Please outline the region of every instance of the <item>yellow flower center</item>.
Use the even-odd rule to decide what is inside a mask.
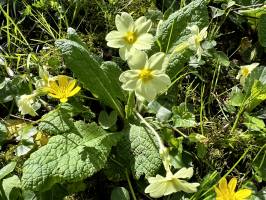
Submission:
[[[244,67],[242,70],[242,75],[245,77],[247,77],[250,72],[248,68]]]
[[[139,71],[139,78],[143,81],[145,82],[151,80],[153,78],[152,71],[148,69],[145,69],[145,68]]]
[[[126,42],[130,43],[128,44],[133,44],[136,40],[136,36],[134,32],[127,32],[126,36],[125,37]]]

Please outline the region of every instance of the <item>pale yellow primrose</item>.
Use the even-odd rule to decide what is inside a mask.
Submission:
[[[119,79],[122,83],[122,89],[130,91],[134,91],[138,99],[142,101],[145,100],[150,101],[154,100],[157,94],[165,90],[171,83],[169,76],[165,74],[165,70],[168,64],[168,59],[164,53],[160,52],[153,55],[148,59],[147,53],[140,51],[135,51],[134,55],[131,55],[128,59],[128,63],[130,70],[125,71],[120,75]]]
[[[219,187],[215,187],[216,196],[216,200],[248,200],[252,193],[253,192],[249,189],[241,189],[236,192],[235,191],[236,186],[237,184],[237,180],[236,178],[232,178],[227,185],[227,180],[224,178],[222,178],[219,182]]]
[[[105,39],[108,41],[107,46],[115,48],[119,48],[119,53],[120,57],[124,60],[127,60],[130,54],[134,49],[143,50],[150,49],[153,42],[153,37],[151,34],[147,33],[150,29],[152,25],[152,24],[151,20],[147,20],[146,17],[143,16],[139,18],[134,22],[132,16],[127,13],[124,12],[120,15],[116,15],[115,22],[117,30],[118,31],[112,31],[108,33]]]
[[[166,177],[164,177],[160,175],[156,175],[156,177],[152,177],[148,178],[150,185],[145,189],[145,193],[149,193],[150,196],[154,198],[158,198],[164,196],[169,195],[176,192],[183,191],[187,193],[193,193],[197,191],[197,187],[201,184],[197,183],[190,183],[186,181],[180,179],[191,178],[193,174],[193,168],[191,167],[189,168],[182,168],[174,174],[171,173],[171,171],[168,171]]]
[[[36,96],[35,92],[34,94],[28,95],[23,95],[18,98],[17,103],[18,108],[22,115],[24,115],[28,114],[32,116],[36,116],[37,115],[36,110],[38,110],[40,108],[40,104],[35,101]]]
[[[243,85],[244,85],[245,80],[250,73],[258,66],[259,66],[259,63],[251,63],[253,64],[242,66],[241,66],[238,74],[236,78],[236,79],[240,79],[240,84]]]
[[[188,39],[188,43],[190,44],[190,48],[195,51],[198,57],[198,59],[201,59],[201,55],[203,54],[203,50],[201,46],[201,42],[207,37],[207,27],[204,28],[200,31],[198,26],[196,25],[194,25],[188,28],[191,32],[192,36]]]

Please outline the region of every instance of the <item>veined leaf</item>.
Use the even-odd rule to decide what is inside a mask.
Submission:
[[[156,52],[160,51],[165,52],[170,54],[174,51],[175,47],[185,41],[191,36],[190,31],[186,28],[196,24],[200,30],[208,25],[208,13],[205,1],[203,0],[195,0],[181,9],[175,12],[168,17],[168,19],[163,22],[157,32],[156,37],[156,41],[157,41],[156,45],[152,47],[152,52]],[[171,78],[182,68],[185,63],[189,61],[190,56],[193,55],[193,52],[187,48],[181,53],[175,53],[171,56],[169,65],[167,69],[167,73]]]
[[[131,170],[134,176],[138,179],[143,175],[146,177],[155,176],[160,167],[162,163],[157,145],[153,135],[148,133],[142,126],[131,125],[130,129],[125,132],[123,139],[121,139],[118,145],[120,154],[130,163]]]
[[[103,168],[106,162],[112,146],[119,140],[121,135],[116,133],[107,133],[94,123],[90,124],[86,124],[80,121],[74,123],[75,127],[63,135],[54,136],[50,138],[48,144],[31,154],[30,158],[24,163],[23,169],[22,184],[25,189],[42,192],[50,189],[55,183],[74,182],[79,181],[91,176],[95,173]]]
[[[61,50],[65,63],[73,72],[78,79],[78,80],[82,82],[85,88],[91,91],[93,95],[97,97],[101,101],[116,110],[120,114],[118,115],[124,116],[123,109],[120,100],[124,100],[122,89],[119,87],[117,87],[117,83],[113,82],[114,78],[118,80],[118,77],[111,77],[115,74],[107,73],[101,67],[101,61],[95,56],[89,52],[88,48],[75,37],[72,35],[75,33],[70,33],[70,38],[74,38],[73,40],[69,40],[65,39],[59,40],[56,41],[56,46]]]

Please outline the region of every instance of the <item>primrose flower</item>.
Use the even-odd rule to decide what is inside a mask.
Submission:
[[[68,97],[74,96],[74,95],[78,93],[81,88],[78,86],[76,86],[76,84],[77,80],[76,80],[64,75],[59,75],[53,78],[54,79],[49,80],[49,83],[47,87],[44,87],[44,89],[47,93],[48,91],[48,95],[54,98],[56,98],[60,100],[60,102],[64,103],[68,101]]]
[[[165,54],[160,52],[153,55],[148,59],[147,54],[141,51],[136,51],[135,54],[130,56],[128,60],[128,64],[131,69],[124,72],[120,75],[119,79],[122,83],[122,89],[130,91],[135,91],[136,97],[142,101],[146,99],[150,102],[150,101],[154,100],[157,94],[163,91],[170,85],[171,81],[169,77],[165,74],[165,70],[168,64],[168,60]]]
[[[143,50],[148,49],[150,49],[153,42],[153,37],[151,34],[147,33],[150,29],[152,25],[152,24],[151,20],[147,20],[146,17],[143,16],[139,18],[134,22],[132,16],[127,13],[124,12],[120,15],[116,15],[115,21],[116,27],[118,31],[112,31],[108,33],[105,39],[108,41],[107,46],[115,48],[119,48],[119,53],[120,57],[124,60],[128,60],[127,59],[133,49]]]
[[[241,66],[237,76],[236,79],[240,79],[240,84],[243,85],[244,85],[245,80],[250,73],[258,66],[259,66],[259,63],[251,63],[253,64],[242,66]]]
[[[236,192],[235,191],[236,186],[237,184],[237,180],[236,178],[232,178],[227,185],[227,180],[224,178],[222,178],[219,182],[219,188],[215,187],[216,196],[216,200],[247,200],[248,198],[251,194],[252,193],[250,189],[241,189]]]
[[[28,114],[32,116],[36,116],[37,115],[36,110],[38,110],[40,108],[40,104],[39,103],[35,101],[36,96],[35,92],[34,94],[28,95],[24,95],[20,96],[17,100],[17,105],[22,115],[24,115]]]
[[[198,26],[196,25],[194,25],[188,28],[191,31],[192,35],[188,40],[189,44],[190,44],[190,48],[195,51],[198,57],[198,59],[200,59],[202,54],[203,54],[203,50],[201,46],[201,42],[207,37],[207,27],[204,28],[200,31]]]
[[[187,193],[193,193],[197,191],[197,187],[201,184],[197,183],[190,183],[186,181],[181,179],[187,178],[191,178],[193,174],[193,169],[192,167],[190,168],[183,168],[174,174],[173,174],[169,171],[166,176],[167,177],[164,177],[160,175],[156,175],[156,177],[152,177],[148,178],[150,185],[145,189],[145,193],[149,193],[150,196],[154,198],[158,198],[164,196],[169,195],[176,192],[183,191]]]

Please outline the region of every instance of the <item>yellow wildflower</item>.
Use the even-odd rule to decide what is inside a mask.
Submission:
[[[61,101],[63,103],[68,101],[68,97],[74,96],[74,95],[78,93],[81,88],[78,86],[76,86],[76,84],[77,80],[76,80],[64,75],[60,75],[56,77],[55,77],[51,80],[49,80],[49,84],[47,88],[46,86],[45,89],[48,93],[48,95],[54,98],[60,99],[60,103]]]
[[[235,191],[236,186],[237,184],[237,180],[236,178],[232,178],[227,185],[227,180],[224,178],[222,178],[219,182],[219,188],[215,187],[216,196],[216,200],[247,200],[248,198],[251,194],[252,193],[250,189],[241,189],[236,192]]]

